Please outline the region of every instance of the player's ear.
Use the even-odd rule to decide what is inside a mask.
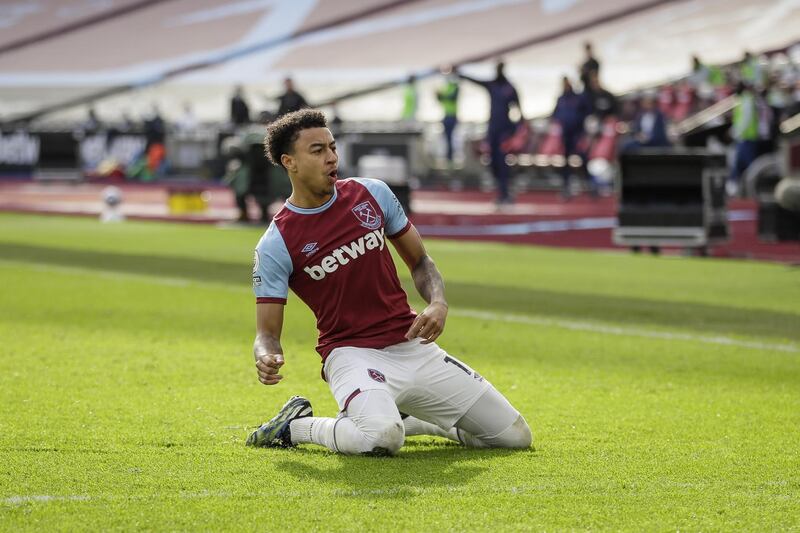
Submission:
[[[281,154],[281,163],[287,171],[296,171],[296,160],[292,155],[288,154]]]

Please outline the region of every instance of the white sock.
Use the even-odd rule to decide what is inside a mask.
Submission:
[[[324,417],[304,417],[293,420],[290,424],[290,428],[291,440],[293,444],[308,443],[313,443],[322,445],[334,449],[329,446],[329,440],[332,445],[332,429],[337,419]]]

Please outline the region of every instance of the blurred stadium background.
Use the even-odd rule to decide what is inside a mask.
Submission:
[[[121,213],[134,217],[220,222],[243,219],[266,221],[289,192],[286,175],[263,160],[259,148],[264,124],[276,117],[287,77],[309,105],[321,107],[333,119],[342,154],[343,175],[377,176],[392,183],[425,235],[606,248],[622,246],[787,261],[800,260],[794,241],[798,240],[797,181],[786,182],[780,199],[774,193],[779,181],[796,173],[800,46],[796,46],[800,11],[794,1],[522,1],[271,1],[209,2],[120,0],[96,1],[5,2],[0,11],[4,31],[0,39],[1,208],[5,210],[97,214],[103,210],[101,187],[112,183],[124,187]],[[506,61],[508,77],[520,95],[519,125],[505,150],[516,204],[491,208],[494,186],[485,136],[489,100],[482,86],[460,81],[452,161],[447,159],[437,92],[445,82],[441,70],[453,65],[464,75],[489,80],[498,59]],[[620,156],[635,137],[644,99],[650,96],[664,117],[667,152],[689,156],[653,164],[661,167],[688,164],[693,150],[701,152],[692,176],[655,185],[647,157],[622,164]],[[590,105],[576,150],[565,153],[556,105],[565,75]],[[736,90],[742,81],[756,98],[747,101],[760,131],[757,150],[738,165],[740,142],[732,122],[743,99]],[[611,113],[591,109],[593,91],[581,71],[587,42],[600,65],[598,89],[614,100]],[[245,118],[232,116],[231,98],[237,87],[246,106]],[[404,112],[408,76],[415,76],[413,112]],[[717,174],[715,189],[703,194],[701,173]],[[562,202],[589,192],[593,201]],[[703,157],[715,154],[726,159],[721,163]]]
[[[425,74],[445,64],[465,64],[465,72],[489,78],[494,69],[488,60],[501,54],[507,61],[509,78],[518,86],[526,117],[548,116],[560,91],[560,76],[574,74],[582,59],[583,41],[592,41],[603,66],[603,84],[618,95],[687,75],[694,53],[710,64],[726,64],[738,61],[746,49],[756,53],[787,47],[796,41],[800,15],[793,1],[680,1],[616,0],[601,2],[568,0],[364,1],[163,1],[121,0],[100,2],[54,1],[3,2],[0,66],[1,114],[4,120],[95,91],[121,85],[146,86],[118,97],[99,100],[95,106],[100,118],[119,121],[126,112],[135,118],[148,114],[153,103],[158,103],[166,121],[178,121],[185,101],[191,102],[200,122],[219,123],[228,119],[227,104],[233,84],[244,84],[254,110],[277,110],[271,98],[282,92],[282,78],[291,74],[310,103],[322,102],[371,85],[403,80],[411,73]],[[400,116],[402,99],[399,92],[389,90],[342,103],[339,112],[344,119],[357,121],[394,120]],[[479,89],[465,84],[460,119],[471,123],[487,118],[487,101]],[[419,120],[436,121],[441,112],[433,94],[439,80],[421,81]],[[86,108],[77,107],[47,116],[48,120],[85,118]],[[178,76],[183,66],[220,62]]]

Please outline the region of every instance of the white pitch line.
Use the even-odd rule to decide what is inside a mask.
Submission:
[[[642,337],[646,338],[697,342],[709,344],[724,345],[763,350],[771,350],[795,353],[800,352],[800,347],[790,344],[765,343],[756,341],[747,341],[724,336],[709,336],[686,333],[652,330],[617,326],[606,324],[557,319],[524,315],[507,314],[470,309],[455,309],[449,314],[485,320],[509,322],[549,327],[554,327],[576,331],[585,331],[610,335]]]
[[[20,505],[26,503],[43,503],[65,501],[87,501],[91,499],[89,496],[81,495],[66,495],[62,496],[42,495],[30,495],[26,496],[13,496],[5,498],[2,502],[7,505]]]

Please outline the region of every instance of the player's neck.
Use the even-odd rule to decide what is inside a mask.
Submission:
[[[312,209],[320,207],[328,202],[332,198],[333,194],[321,195],[314,194],[309,191],[295,188],[290,196],[287,200],[289,203],[296,207],[306,209]]]

